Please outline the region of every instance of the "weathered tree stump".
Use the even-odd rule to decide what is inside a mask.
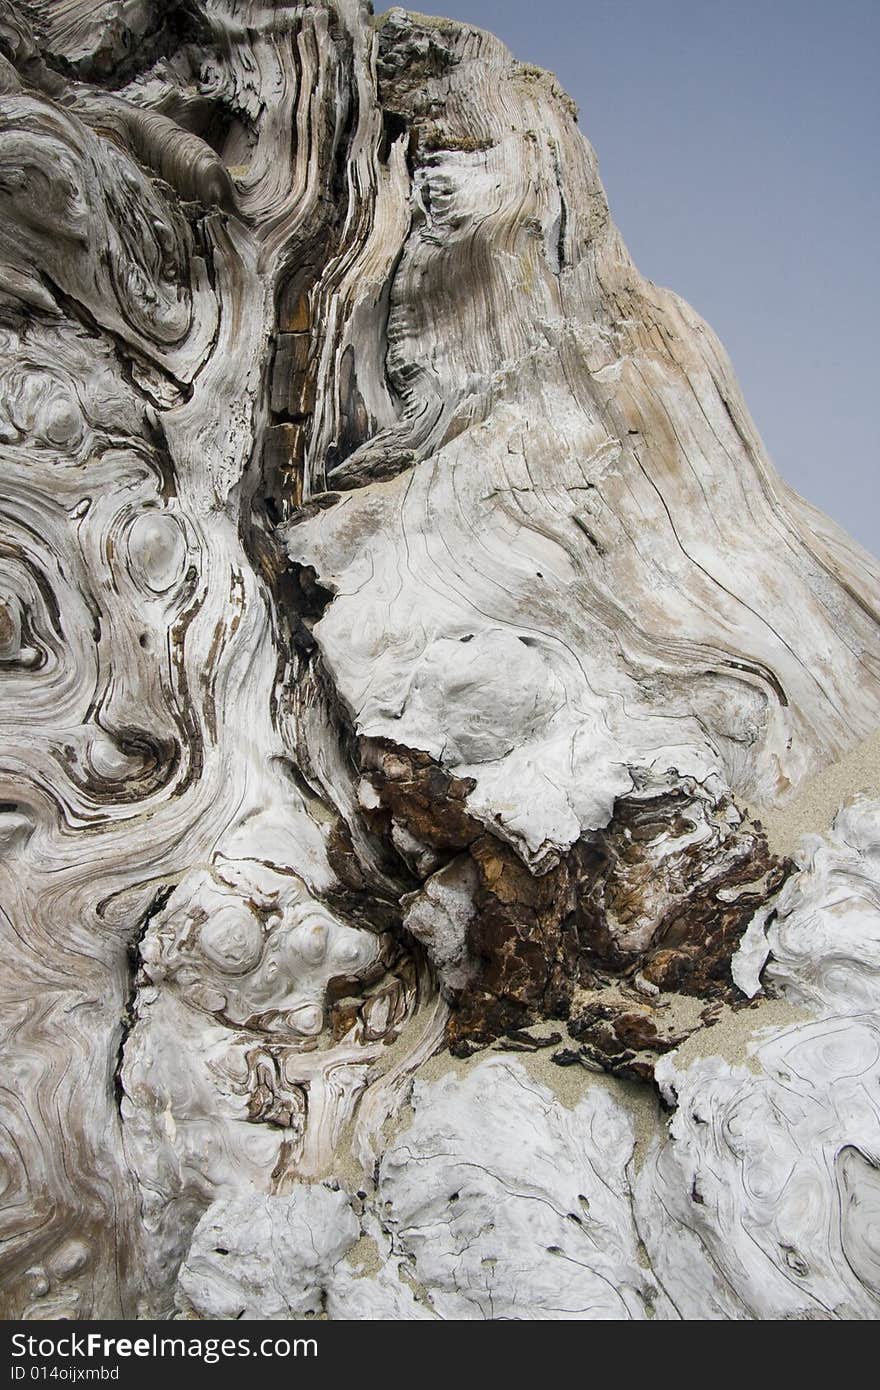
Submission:
[[[434,1317],[875,1317],[879,1306],[880,818],[864,801],[797,862],[773,851],[749,807],[782,808],[807,779],[880,726],[880,577],[873,560],[784,485],[766,459],[720,344],[691,308],[638,275],[609,216],[594,157],[556,80],[469,26],[341,0],[289,4],[258,0],[5,0],[0,9],[0,721],[2,1087],[0,1273],[6,1316]],[[745,1042],[765,1026],[748,1067],[712,1050],[720,1018]],[[636,1169],[634,1115],[655,1144]],[[376,1243],[368,1266],[347,1259],[362,1238]]]

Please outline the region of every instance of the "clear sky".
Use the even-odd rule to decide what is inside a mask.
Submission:
[[[439,0],[434,7],[422,0],[419,7],[492,29],[520,59],[552,69],[580,107],[582,128],[596,149],[614,217],[642,273],[682,294],[715,328],[731,355],[744,394],[775,465],[792,486],[843,524],[863,545],[880,555],[880,370],[880,273],[878,269],[880,90],[880,0],[628,0]]]

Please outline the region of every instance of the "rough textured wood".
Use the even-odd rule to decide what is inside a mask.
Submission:
[[[469,26],[342,1],[4,1],[0,5],[0,930],[3,942],[0,1287],[7,1316],[201,1315],[387,1317],[874,1316],[877,1296],[876,984],[877,810],[863,805],[809,864],[776,859],[746,805],[781,806],[811,772],[880,725],[880,576],[873,561],[785,486],[765,458],[721,346],[689,307],[638,276],[610,219],[594,157],[557,82]],[[425,1080],[427,1059],[449,1045],[460,1059],[492,1044],[548,1057],[549,1075],[630,1077],[676,1111],[636,1176],[624,1084],[605,1077],[569,1111],[514,1060],[472,1058],[457,1079]],[[761,1028],[760,970],[808,1014],[757,1047],[752,1071],[718,1056],[684,1069],[683,1040],[698,1033],[705,1053],[723,1008]],[[357,1278],[348,1259],[362,1237],[374,1242],[379,1267]],[[294,1233],[323,1232],[305,1265]],[[550,1203],[540,1231],[531,1214],[535,1191]]]

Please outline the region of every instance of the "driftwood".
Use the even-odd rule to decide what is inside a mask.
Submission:
[[[871,558],[785,486],[766,459],[718,339],[686,304],[640,277],[619,238],[572,104],[549,73],[516,62],[499,40],[467,26],[343,0],[288,5],[267,0],[5,0],[0,8],[0,614],[2,1034],[0,1277],[6,1316],[650,1317],[875,1317],[879,1307],[880,812],[863,800],[794,860],[775,854],[749,807],[781,808],[807,779],[880,725],[880,574]],[[752,1051],[744,1063],[713,1044],[713,1027]]]

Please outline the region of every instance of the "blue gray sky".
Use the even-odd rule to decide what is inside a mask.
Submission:
[[[439,0],[433,11],[493,30],[523,60],[552,69],[579,105],[581,127],[596,149],[614,217],[642,273],[682,294],[713,325],[733,358],[740,384],[775,465],[793,487],[844,525],[863,545],[880,555],[878,332],[880,293],[877,250],[880,197],[876,155],[880,122],[880,2],[874,0],[675,0]]]

